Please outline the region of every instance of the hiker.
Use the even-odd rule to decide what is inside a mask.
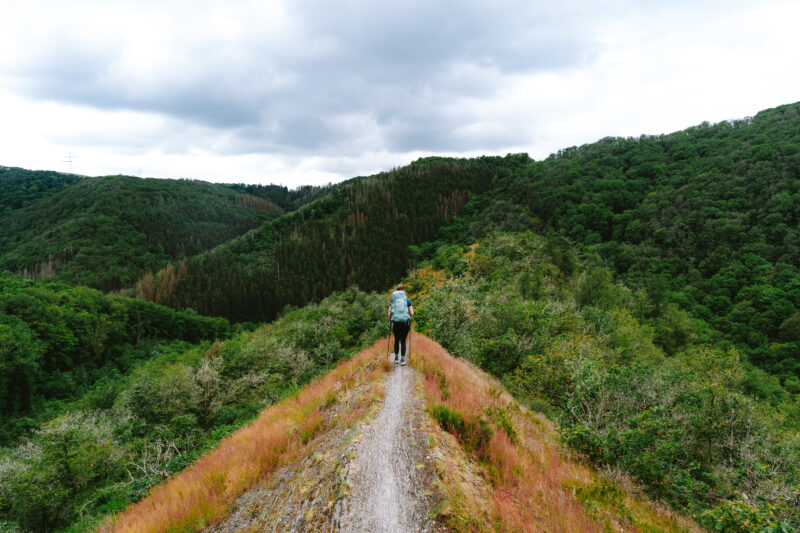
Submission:
[[[400,365],[406,365],[406,339],[410,329],[411,317],[414,313],[412,302],[405,293],[403,284],[399,284],[393,293],[390,301],[388,317],[391,322],[395,341],[394,344],[393,363],[398,363],[398,357],[400,357]]]

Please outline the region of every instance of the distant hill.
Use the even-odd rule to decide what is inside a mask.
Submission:
[[[204,253],[170,265],[153,276],[146,276],[137,284],[135,296],[180,308],[192,308],[202,314],[224,316],[236,321],[271,320],[287,305],[300,305],[321,299],[333,291],[356,285],[365,290],[383,289],[404,275],[411,262],[411,246],[419,245],[435,237],[439,227],[457,215],[473,195],[490,190],[505,175],[522,170],[528,160],[527,156],[512,155],[505,157],[485,157],[467,160],[432,158],[417,161],[406,167],[369,177],[356,178],[333,187],[327,194],[295,211],[267,223],[255,230]]]
[[[497,231],[554,232],[604,258],[614,278],[647,290],[649,318],[667,323],[657,341],[668,351],[678,351],[689,333],[673,312],[680,309],[705,325],[711,337],[728,342],[791,389],[800,391],[800,161],[800,103],[759,112],[754,117],[695,126],[679,132],[633,138],[606,138],[592,144],[564,149],[540,162],[521,155],[467,159],[426,158],[395,170],[321,189],[307,187],[292,191],[274,186],[240,185],[226,187],[196,182],[171,182],[118,177],[76,180],[56,173],[36,173],[36,186],[14,191],[3,206],[0,267],[32,277],[54,276],[70,283],[83,283],[106,290],[127,289],[141,298],[237,321],[271,320],[287,305],[303,305],[354,284],[368,290],[385,288],[418,260],[432,257],[441,246],[466,244]],[[19,185],[19,169],[5,169],[2,176]]]
[[[81,284],[107,291],[128,288],[146,271],[160,268],[169,261],[196,254],[241,234],[285,211],[269,199],[269,195],[256,196],[227,186],[197,181],[144,179],[126,176],[115,176],[91,178],[47,172],[35,172],[12,168],[0,170],[0,223],[0,267],[33,279],[53,278],[73,284]],[[276,187],[267,192],[280,193],[285,206],[289,206],[296,197],[284,188]]]
[[[54,194],[85,178],[80,175],[66,174],[51,171],[32,171],[12,167],[0,166],[0,216],[4,216],[11,212],[22,208],[37,200]]]
[[[794,392],[800,392],[800,155],[800,103],[763,111],[751,118],[697,126],[671,134],[630,138],[606,138],[592,144],[564,149],[542,161],[529,163],[524,170],[497,184],[493,191],[474,198],[437,238],[443,243],[468,244],[491,231],[530,229],[539,233],[555,232],[584,247],[585,252],[599,255],[615,277],[632,287],[647,289],[648,300],[642,303],[648,318],[664,325],[656,341],[670,353],[678,351],[695,329],[679,319],[676,310],[683,310],[710,331],[706,338],[725,342],[741,351],[755,364],[778,376]]]

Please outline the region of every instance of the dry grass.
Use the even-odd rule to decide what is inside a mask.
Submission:
[[[497,381],[463,360],[453,358],[437,343],[421,335],[415,335],[416,356],[412,362],[421,374],[423,390],[429,406],[443,406],[472,420],[484,419],[493,429],[488,446],[471,454],[474,461],[478,462],[491,492],[488,502],[465,501],[472,494],[481,499],[486,498],[485,491],[445,486],[445,499],[459,498],[459,502],[445,502],[443,508],[457,508],[461,513],[450,516],[449,525],[458,531],[486,531],[485,518],[480,516],[465,516],[470,510],[488,507],[486,513],[494,531],[513,532],[664,531],[700,531],[691,521],[675,517],[668,512],[648,502],[640,495],[623,491],[582,462],[574,459],[559,445],[554,430],[546,420],[519,407]],[[457,481],[450,473],[442,472],[443,478],[448,478]]]
[[[330,373],[311,384],[295,396],[264,410],[255,421],[223,440],[218,447],[182,473],[153,488],[147,497],[129,507],[99,531],[106,532],[157,532],[197,530],[217,522],[229,514],[238,496],[262,482],[281,466],[301,460],[312,453],[311,441],[318,432],[328,429],[321,410],[338,398],[347,396],[362,383],[377,383],[388,367],[388,363],[382,364],[385,339],[342,363]],[[338,426],[349,425],[365,416],[369,402],[358,402],[359,407],[328,423]],[[372,387],[380,393],[380,387]]]
[[[696,526],[650,504],[628,486],[621,490],[561,449],[549,422],[520,408],[498,382],[464,361],[452,358],[436,342],[416,333],[413,364],[421,374],[421,388],[429,406],[442,405],[469,420],[485,419],[492,427],[491,439],[473,452],[446,455],[442,465],[442,516],[454,531],[554,532],[615,531],[696,531]],[[239,495],[265,481],[280,467],[311,456],[315,436],[334,427],[347,427],[364,418],[373,401],[353,401],[354,408],[331,420],[322,411],[333,402],[357,396],[361,384],[369,384],[369,395],[379,398],[382,393],[380,377],[393,366],[385,358],[385,339],[348,360],[292,398],[266,409],[257,420],[222,441],[218,448],[179,475],[154,488],[147,497],[125,510],[100,531],[141,532],[193,531],[218,522],[230,513]],[[449,442],[451,448],[460,448],[454,436],[439,430],[438,437]]]

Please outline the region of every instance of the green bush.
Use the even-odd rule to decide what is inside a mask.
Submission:
[[[197,412],[199,404],[199,388],[195,380],[191,367],[184,365],[174,365],[165,369],[153,368],[144,368],[133,375],[130,380],[127,390],[121,395],[118,403],[120,408],[128,411],[148,424],[159,423],[165,423],[178,416]]]
[[[69,524],[75,517],[76,508],[109,480],[119,480],[124,472],[124,454],[122,446],[114,439],[112,422],[100,414],[77,413],[52,421],[40,431],[33,448],[21,449],[17,456],[17,465],[0,482],[0,509],[5,509],[9,517],[25,529],[34,531],[51,530]]]
[[[443,405],[435,405],[431,407],[431,415],[438,421],[442,428],[455,436],[468,452],[474,452],[480,457],[485,457],[492,434],[492,430],[488,422],[482,418],[465,418],[462,414]]]
[[[755,505],[739,499],[734,500],[726,500],[701,514],[701,523],[710,531],[730,533],[789,533],[797,530],[788,522],[779,517],[786,514],[786,509],[782,510],[772,504]]]

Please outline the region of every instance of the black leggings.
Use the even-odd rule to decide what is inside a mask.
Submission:
[[[392,322],[394,337],[394,353],[403,355],[404,357],[406,352],[406,339],[410,329],[410,323],[405,321],[401,322]]]

